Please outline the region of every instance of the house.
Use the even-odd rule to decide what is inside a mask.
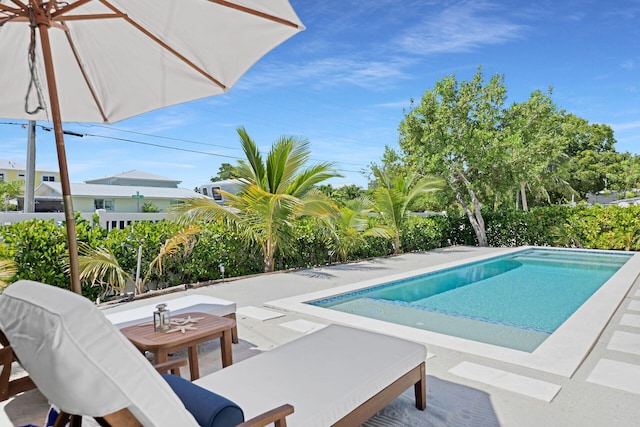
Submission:
[[[26,164],[24,163],[13,161],[0,159],[0,181],[8,182],[21,181],[25,182],[26,176]],[[41,170],[36,169],[35,174],[35,183],[46,182],[59,182],[60,179],[59,171]],[[24,191],[24,182],[22,190]]]
[[[221,190],[233,194],[237,194],[241,190],[243,185],[242,182],[236,179],[227,179],[229,180],[224,180],[207,183],[200,186],[200,191],[202,195],[213,198],[218,204],[224,204],[225,200],[224,196],[217,190]]]
[[[103,209],[108,212],[127,213],[134,213],[141,212],[144,203],[150,203],[157,207],[160,212],[166,212],[167,208],[173,204],[179,203],[181,199],[205,197],[193,191],[176,187],[181,181],[175,180],[144,172],[134,170],[120,174],[96,179],[88,180],[83,183],[71,183],[71,190],[72,200],[75,211],[86,212],[94,212],[99,209]],[[44,182],[35,189],[36,212],[52,212],[63,211],[62,191],[60,182]]]
[[[132,186],[154,187],[171,188],[177,188],[181,181],[172,179],[149,173],[136,170],[132,170],[115,175],[83,181],[87,184],[102,184],[109,185]]]

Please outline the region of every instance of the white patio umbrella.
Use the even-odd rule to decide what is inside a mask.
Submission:
[[[113,123],[154,109],[224,93],[229,90],[250,67],[269,51],[305,28],[287,0],[70,0],[64,1],[0,0],[0,118],[52,121],[54,128],[63,195],[70,263],[71,289],[80,294],[75,226],[62,128],[62,121],[73,121]]]

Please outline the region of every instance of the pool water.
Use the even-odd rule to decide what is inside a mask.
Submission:
[[[314,305],[431,331],[529,352],[533,351],[606,282],[632,255],[626,254],[543,249],[534,248],[507,255],[381,285],[351,293],[311,302]]]

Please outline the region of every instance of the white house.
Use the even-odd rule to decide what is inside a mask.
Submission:
[[[137,170],[129,171],[114,175],[83,181],[87,184],[101,184],[110,185],[133,186],[155,187],[172,188],[177,188],[181,181]]]
[[[129,213],[135,213],[140,212],[144,203],[148,202],[159,208],[160,212],[165,212],[170,205],[178,203],[183,199],[205,197],[189,189],[176,188],[180,181],[134,170],[120,174],[86,181],[83,183],[71,183],[71,192],[74,210],[82,212],[94,212],[98,209],[103,209],[108,212]],[[36,212],[52,212],[63,211],[61,183],[57,182],[44,182],[35,189]]]

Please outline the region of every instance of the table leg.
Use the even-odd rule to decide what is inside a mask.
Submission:
[[[154,352],[154,364],[159,364],[164,363],[168,361],[168,354],[166,350],[164,349],[159,349],[155,351]]]
[[[188,347],[188,354],[191,382],[199,378],[199,369],[198,354],[198,350],[197,345],[193,345]]]
[[[222,364],[223,368],[229,366],[233,363],[232,358],[232,333],[231,328],[223,331],[222,335],[220,338],[220,344],[222,359]]]

